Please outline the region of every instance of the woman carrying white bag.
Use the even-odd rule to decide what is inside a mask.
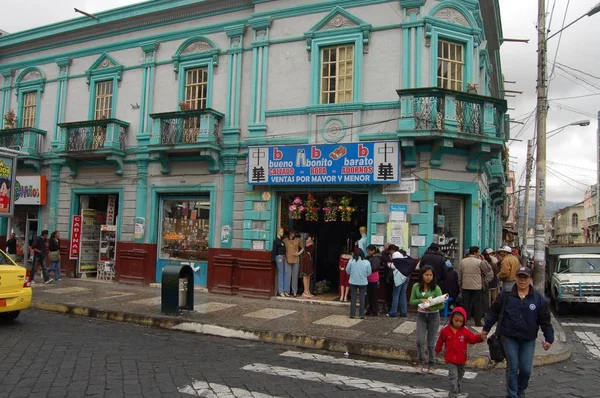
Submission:
[[[399,311],[399,317],[407,317],[408,304],[407,295],[407,289],[410,276],[415,269],[416,265],[416,261],[412,257],[407,256],[406,252],[401,250],[393,253],[392,258],[392,263],[387,264],[392,270],[394,282],[394,287],[392,295],[392,304],[387,316],[390,317],[395,317]]]

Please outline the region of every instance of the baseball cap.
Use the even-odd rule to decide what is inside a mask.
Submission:
[[[531,271],[529,268],[525,267],[521,267],[517,270],[516,275],[525,275],[531,277],[532,275]]]
[[[502,247],[501,248],[497,250],[500,251],[504,251],[502,252],[512,253],[512,249],[508,246],[504,246]]]
[[[485,253],[490,254],[494,253],[493,249],[489,248],[487,248],[486,250],[485,248]]]

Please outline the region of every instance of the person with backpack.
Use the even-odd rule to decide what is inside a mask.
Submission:
[[[551,315],[545,297],[531,286],[532,270],[526,267],[520,267],[516,272],[516,282],[511,291],[501,291],[491,308],[490,314],[486,318],[481,336],[485,339],[494,324],[498,322],[495,334],[499,336],[507,360],[506,375],[507,382],[506,389],[508,398],[517,398],[524,397],[532,371],[538,331],[541,327],[544,337],[542,346],[545,351],[550,349],[554,340],[554,331],[551,320]]]
[[[392,276],[394,279],[394,288],[390,310],[387,314],[388,317],[396,317],[399,309],[399,317],[407,317],[408,307],[407,292],[410,276],[416,267],[416,261],[408,256],[407,252],[401,249],[392,255],[392,261],[389,266],[392,271]],[[395,272],[399,272],[403,283],[396,284],[397,279],[394,275]]]
[[[483,341],[481,334],[475,334],[466,327],[467,319],[467,313],[463,308],[456,306],[452,312],[447,325],[441,329],[435,348],[435,353],[440,354],[443,348],[445,347],[444,359],[448,367],[448,374],[452,389],[451,396],[454,397],[461,392],[461,382],[465,372],[465,367],[468,357],[468,344],[477,344]]]
[[[375,245],[370,245],[366,247],[367,253],[367,258],[371,265],[371,273],[368,277],[367,296],[368,308],[367,306],[366,316],[378,316],[378,303],[377,290],[379,283],[379,272],[382,262],[382,257],[379,251]]]

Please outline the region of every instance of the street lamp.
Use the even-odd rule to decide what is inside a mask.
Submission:
[[[578,18],[550,36],[546,39],[546,41],[550,40],[553,37],[557,35],[569,27],[585,17],[590,17],[600,12],[600,3],[599,3],[589,11]]]
[[[548,139],[558,134],[564,130],[566,128],[570,126],[576,126],[585,127],[590,125],[590,120],[583,120],[575,122],[574,122],[558,128],[546,133],[546,139]]]
[[[590,17],[600,12],[600,2],[586,13],[547,38],[546,23],[546,0],[538,0],[538,19],[537,23],[538,43],[537,104],[536,110],[537,130],[536,142],[537,146],[536,169],[535,235],[534,258],[535,262],[534,269],[534,286],[536,290],[543,292],[545,287],[546,260],[545,255],[546,183],[546,146],[547,138],[546,125],[548,108],[547,87],[547,74],[546,63],[547,41],[585,17]]]

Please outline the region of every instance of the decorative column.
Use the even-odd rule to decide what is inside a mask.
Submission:
[[[142,86],[140,104],[140,115],[138,132],[137,137],[139,149],[146,150],[151,136],[151,122],[149,115],[153,109],[154,86],[155,80],[156,58],[156,51],[159,45],[157,41],[150,41],[139,44],[143,52],[142,71]]]
[[[0,127],[4,127],[4,115],[9,111],[10,107],[12,79],[14,75],[14,70],[11,69],[1,70],[0,73],[3,78],[3,84],[0,90],[2,94],[2,107],[0,108],[2,112],[1,117],[2,115],[2,119],[0,122]]]
[[[48,229],[51,231],[57,231],[58,214],[59,203],[60,183],[60,177],[62,168],[62,164],[58,161],[50,162],[50,180],[47,184],[50,186],[48,212]]]
[[[220,234],[220,248],[232,248],[233,232],[234,195],[235,193],[235,175],[237,163],[237,154],[232,153],[223,156],[223,174],[222,197],[221,226],[221,231],[229,230],[228,234],[224,233]]]
[[[59,75],[57,81],[57,93],[55,105],[55,117],[54,130],[51,142],[51,148],[56,149],[60,140],[60,129],[58,124],[65,122],[66,108],[66,102],[67,90],[69,67],[71,63],[71,59],[67,58],[63,58],[56,61],[56,63],[59,69]],[[53,222],[49,220],[51,226]]]
[[[245,25],[238,25],[225,28],[225,31],[229,38],[229,49],[227,50],[228,58],[228,70],[225,117],[223,132],[225,146],[239,144],[240,122],[241,82],[242,76],[243,36],[245,29]]]
[[[269,30],[272,21],[270,17],[250,19],[249,23],[254,32],[254,39],[252,44],[253,50],[252,86],[250,124],[248,127],[250,137],[264,137],[266,133],[265,113],[266,107],[266,98],[267,78],[268,64]]]
[[[143,224],[143,232],[140,236],[134,233],[134,241],[137,243],[145,243],[146,239],[146,229],[149,222],[146,219],[147,215],[148,193],[148,172],[149,156],[146,154],[139,154],[136,160],[138,169],[137,173],[136,196],[136,217],[135,224]]]

